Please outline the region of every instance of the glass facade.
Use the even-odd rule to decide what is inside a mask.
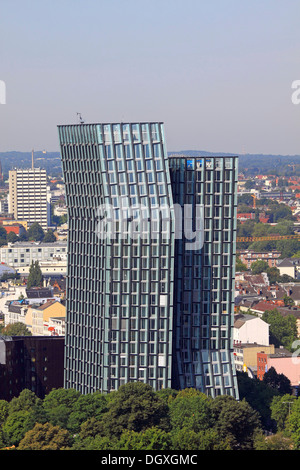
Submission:
[[[232,354],[233,303],[235,252],[235,233],[237,158],[209,158],[167,157],[163,123],[121,123],[117,124],[89,124],[58,126],[69,220],[68,247],[67,310],[65,360],[65,388],[78,388],[83,394],[98,390],[108,392],[129,381],[141,381],[149,384],[156,390],[168,387],[179,388],[194,387],[210,395],[229,394],[238,397]],[[197,231],[195,212],[201,205],[202,245],[194,246],[177,232],[178,218],[186,219],[186,205],[191,231]]]
[[[148,382],[155,390],[171,386],[173,302],[174,220],[172,211],[162,224],[161,207],[172,207],[172,195],[162,123],[133,123],[129,124],[107,124],[59,126],[63,170],[66,188],[66,199],[69,210],[66,345],[65,385],[88,393],[94,390],[110,391],[129,381]],[[113,213],[114,225],[103,225],[103,215],[108,207]],[[138,221],[142,208],[144,212],[138,230],[132,230],[132,225],[121,222],[125,219]]]
[[[176,240],[175,249],[175,264],[174,331],[173,358],[174,362],[172,387],[181,389],[193,386],[213,397],[226,394],[232,395],[237,398],[237,387],[233,356],[233,340],[234,290],[235,266],[237,186],[237,157],[223,158],[195,158],[170,156],[170,171],[174,202],[189,212],[195,224],[197,208],[201,208],[203,238],[200,246],[189,246],[184,238]],[[187,215],[183,212],[185,220]]]

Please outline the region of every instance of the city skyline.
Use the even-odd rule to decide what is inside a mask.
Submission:
[[[255,1],[245,5],[233,0],[227,2],[171,1],[153,1],[144,8],[135,0],[127,2],[98,2],[91,0],[84,3],[48,1],[41,3],[35,0],[25,3],[17,1],[2,4],[0,36],[2,45],[0,79],[6,85],[6,104],[0,104],[1,141],[0,151],[29,151],[33,148],[58,152],[56,125],[77,121],[77,112],[81,113],[85,122],[121,122],[164,121],[169,151],[198,150],[236,154],[249,153],[299,155],[299,107],[292,102],[292,83],[299,79],[298,52],[299,34],[298,23],[299,3],[295,0],[285,2]]]

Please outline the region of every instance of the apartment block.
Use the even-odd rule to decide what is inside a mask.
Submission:
[[[39,168],[31,168],[29,169],[14,169],[9,171],[9,201],[8,212],[14,215],[15,220],[26,220],[29,225],[36,222],[40,224],[43,229],[47,230],[49,223],[49,205],[47,199],[47,177],[46,170]]]

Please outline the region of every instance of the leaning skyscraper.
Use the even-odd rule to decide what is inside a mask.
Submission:
[[[86,124],[58,126],[69,223],[68,242],[67,307],[65,358],[65,388],[78,388],[83,394],[98,390],[109,392],[129,381],[144,381],[156,390],[168,387],[179,388],[194,387],[212,396],[227,394],[238,397],[232,347],[234,273],[235,257],[235,230],[237,158],[205,158],[178,156],[167,157],[163,123],[122,123],[118,124]]]

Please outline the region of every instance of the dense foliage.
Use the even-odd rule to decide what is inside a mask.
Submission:
[[[99,392],[84,395],[73,389],[54,389],[42,400],[29,390],[23,390],[20,395],[9,402],[0,399],[0,448],[12,448],[20,450],[218,450],[288,449],[300,447],[300,409],[297,398],[289,394],[283,393],[273,383],[267,384],[255,379],[249,379],[246,373],[238,375],[240,392],[240,401],[230,396],[219,396],[213,399],[194,389],[187,389],[180,391],[169,389],[156,392],[148,385],[138,382],[129,383],[120,387],[118,391],[106,395]],[[272,438],[266,438],[265,431],[273,429]]]

